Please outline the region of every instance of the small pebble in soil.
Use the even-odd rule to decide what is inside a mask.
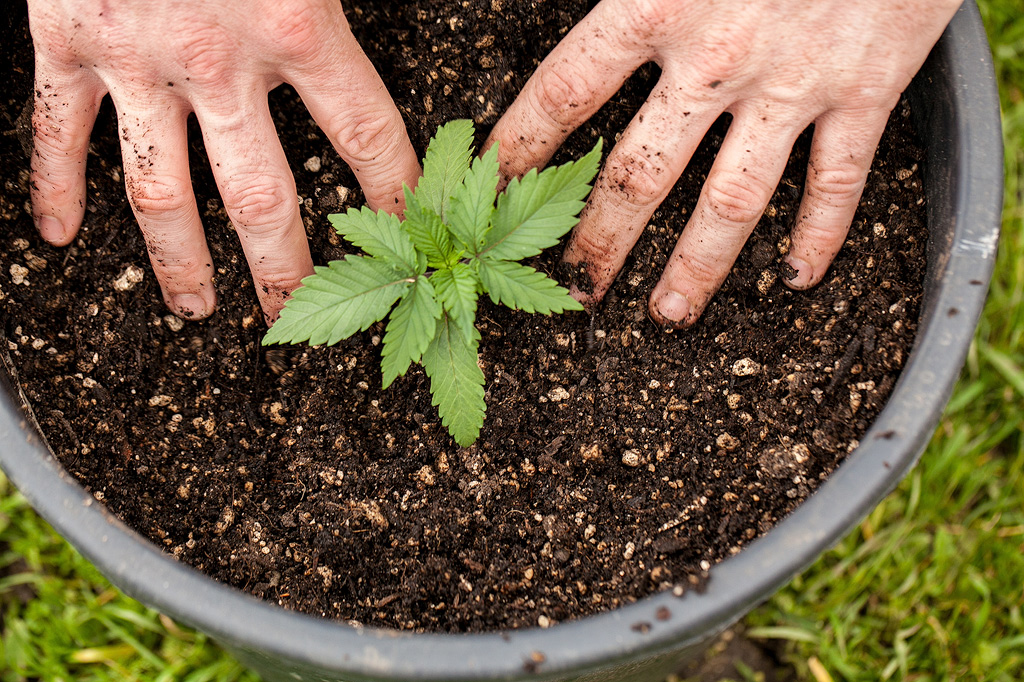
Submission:
[[[724,432],[718,436],[716,440],[716,445],[721,449],[728,451],[734,451],[739,448],[740,444],[741,444],[739,440],[727,432]]]
[[[760,273],[757,285],[758,291],[763,295],[767,295],[771,288],[777,280],[777,276],[775,272],[770,270],[765,270]]]
[[[163,317],[163,321],[171,331],[176,333],[181,331],[184,328],[185,324],[184,320],[174,315],[167,315]]]
[[[309,171],[314,173],[320,171],[322,166],[321,160],[318,156],[314,156],[307,159],[304,164],[304,168]]]
[[[638,467],[640,463],[640,458],[639,453],[635,450],[629,449],[631,450],[625,450],[622,454],[621,460],[624,465],[631,467]]]
[[[135,265],[128,265],[125,269],[113,283],[114,289],[125,292],[132,290],[135,286],[143,281],[144,277],[144,269]]]
[[[570,396],[569,392],[563,387],[559,386],[548,392],[547,396],[550,401],[555,402],[560,402],[569,398]]]
[[[29,283],[27,277],[29,270],[25,267],[19,264],[12,264],[9,269],[13,284],[18,285],[28,285]]]
[[[743,358],[735,362],[732,367],[732,374],[736,376],[749,376],[758,374],[761,370],[761,365],[755,361],[749,358]]]

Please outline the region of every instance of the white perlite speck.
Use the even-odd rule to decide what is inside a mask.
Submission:
[[[28,280],[26,278],[29,272],[29,269],[19,264],[12,264],[9,269],[12,279],[12,283],[16,285],[29,284]]]
[[[311,172],[319,172],[322,166],[321,159],[317,156],[313,156],[306,160],[304,164],[305,169]]]
[[[119,291],[128,291],[134,288],[137,284],[142,282],[144,278],[144,269],[134,265],[129,265],[113,283],[114,288]]]
[[[640,463],[639,453],[635,450],[625,450],[622,454],[621,460],[624,465],[631,467],[637,467]]]
[[[547,396],[550,401],[555,402],[559,402],[567,399],[570,397],[570,393],[563,387],[559,386],[548,392]]]
[[[749,358],[742,358],[734,363],[732,367],[732,374],[736,376],[748,376],[758,374],[761,370],[761,365],[755,361]]]

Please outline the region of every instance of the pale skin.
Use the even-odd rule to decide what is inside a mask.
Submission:
[[[353,169],[371,207],[404,211],[403,182],[413,186],[422,171],[400,115],[378,74],[355,40],[339,3],[333,0],[132,0],[29,0],[30,26],[36,48],[36,103],[33,119],[35,149],[32,159],[32,215],[43,238],[58,246],[73,241],[84,217],[85,167],[90,134],[101,99],[109,93],[118,112],[126,190],[168,307],[182,317],[196,319],[210,315],[216,306],[212,263],[190,181],[186,141],[186,118],[193,112],[198,120],[220,194],[248,261],[262,309],[268,321],[275,320],[289,293],[313,270],[293,178],[273,124],[266,93],[284,81],[292,85],[344,161]]]
[[[650,299],[650,315],[660,326],[683,327],[695,322],[724,280],[775,190],[796,137],[812,123],[815,127],[804,195],[791,236],[789,286],[803,290],[821,282],[846,236],[888,115],[958,7],[961,0],[602,0],[544,61],[493,130],[487,145],[499,140],[502,173],[507,179],[545,164],[565,138],[607,101],[638,66],[653,61],[663,69],[659,83],[609,154],[563,257],[586,268],[594,288],[574,295],[591,305],[606,293],[647,222],[678,179],[705,132],[723,112],[733,116],[726,139],[667,266]],[[109,91],[122,124],[126,185],[169,307],[185,317],[204,317],[213,311],[210,259],[188,178],[183,121],[190,111],[198,117],[223,199],[244,246],[265,314],[271,321],[311,265],[291,178],[269,116],[265,93],[282,81],[291,83],[357,176],[372,207],[401,210],[401,183],[414,185],[420,169],[396,108],[349,30],[338,3],[331,0],[178,1],[29,0],[37,57],[36,153],[33,159],[33,213],[43,237],[56,245],[72,241],[83,216],[85,151],[99,100]]]

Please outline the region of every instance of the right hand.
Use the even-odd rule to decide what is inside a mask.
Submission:
[[[179,316],[195,319],[211,315],[217,302],[211,279],[213,268],[191,185],[187,151],[186,118],[196,114],[224,206],[241,241],[265,316],[273,322],[288,296],[313,269],[293,179],[269,111],[266,93],[284,81],[291,84],[358,180],[371,207],[403,211],[402,183],[415,186],[421,169],[399,113],[378,74],[357,43],[337,0],[198,0],[111,2],[92,0],[29,0],[30,25],[35,47],[36,69],[32,179],[33,218],[43,238],[55,245],[68,245],[79,230],[85,211],[85,167],[90,134],[102,99],[109,92],[118,113],[125,183],[132,208],[144,235],[153,267],[168,307]]]

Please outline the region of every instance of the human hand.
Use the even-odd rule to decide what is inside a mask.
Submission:
[[[118,113],[125,182],[130,202],[146,241],[154,271],[169,309],[184,317],[201,318],[213,313],[216,299],[211,279],[213,269],[191,185],[187,151],[186,118],[193,111],[197,117],[224,205],[241,241],[266,319],[273,321],[291,291],[313,270],[294,183],[268,108],[267,93],[282,82],[290,83],[356,176],[372,208],[403,209],[402,183],[414,186],[421,170],[399,113],[380,78],[352,35],[338,0],[202,0],[106,2],[95,0],[29,0],[30,25],[36,51],[36,98],[33,118],[32,193],[33,216],[44,240],[63,246],[74,238],[84,217],[85,167],[90,134],[103,96],[109,92]]]
[[[795,272],[787,284],[801,290],[819,283],[842,245],[855,212],[876,147],[892,109],[958,7],[961,0],[783,0],[761,3],[733,0],[603,0],[553,49],[493,130],[487,145],[500,140],[499,159],[504,177],[513,177],[546,163],[559,145],[605,103],[641,64],[652,61],[662,67],[661,79],[609,155],[563,258],[569,263],[585,265],[594,293],[575,293],[585,304],[601,300],[654,211],[672,189],[707,130],[724,111],[733,115],[731,125],[689,220],[651,297],[649,308],[654,321],[670,327],[693,324],[721,285],[777,187],[796,137],[812,122],[815,126],[804,192],[786,260]]]

